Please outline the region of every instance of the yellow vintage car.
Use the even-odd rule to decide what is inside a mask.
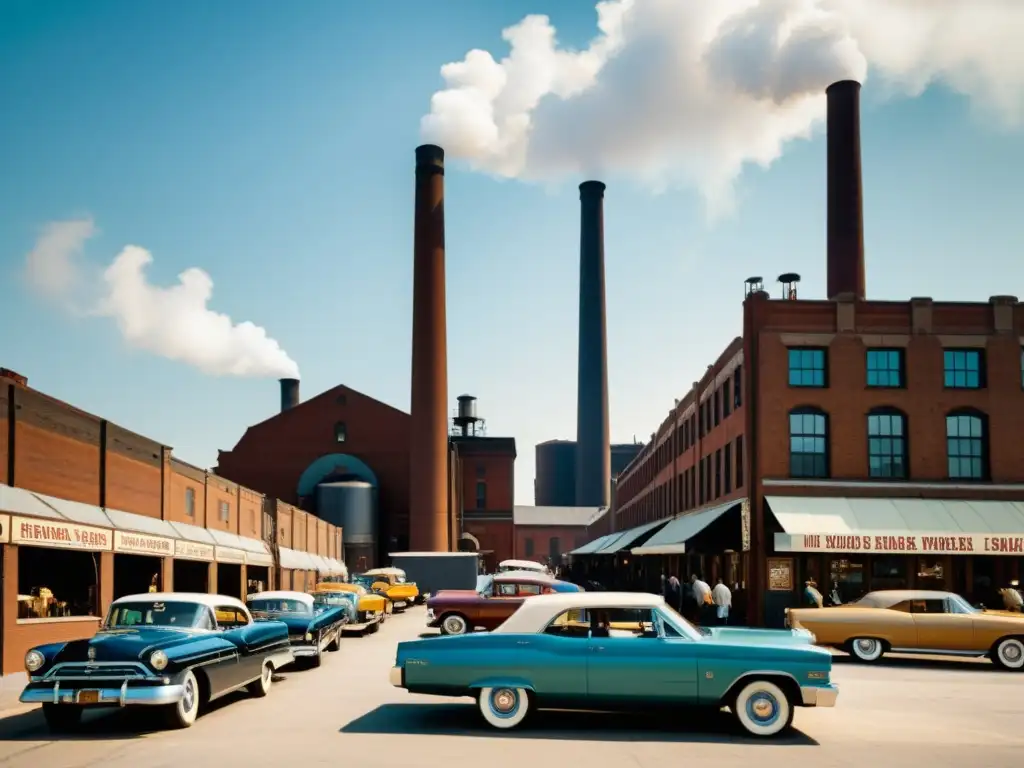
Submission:
[[[343,633],[350,634],[366,632],[375,632],[391,612],[390,602],[383,596],[370,593],[358,584],[339,582],[319,582],[312,593],[315,601],[330,605],[332,596],[342,592],[358,595],[358,619],[343,626]]]
[[[373,591],[385,592],[395,609],[402,609],[417,602],[421,596],[416,584],[408,581],[404,570],[392,567],[371,569],[357,578],[365,584],[369,580]]]
[[[788,609],[787,625],[793,628],[804,628],[814,634],[817,644],[846,650],[855,660],[868,663],[876,661],[888,652],[899,653],[952,655],[972,657],[987,657],[999,668],[1016,671],[1024,670],[1024,616],[1020,613],[977,608],[957,594],[943,591],[908,590],[883,590],[869,593],[855,602],[835,607]]]

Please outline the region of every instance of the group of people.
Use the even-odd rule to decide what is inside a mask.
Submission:
[[[699,625],[707,626],[728,624],[733,602],[733,592],[721,578],[716,579],[714,588],[696,574],[692,574],[688,583],[684,584],[674,575],[662,574],[662,593],[668,603],[689,620]]]

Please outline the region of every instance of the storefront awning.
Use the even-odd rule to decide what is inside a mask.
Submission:
[[[629,529],[620,533],[608,541],[601,549],[597,550],[594,554],[614,554],[621,551],[630,549],[642,538],[656,529],[665,525],[670,521],[666,520],[659,520]]]
[[[140,554],[161,557],[173,557],[175,553],[175,541],[180,537],[171,524],[164,520],[108,508],[104,511],[115,528],[113,540],[114,552],[121,553]]]
[[[0,512],[10,514],[50,519],[58,519],[62,517],[57,510],[47,504],[30,491],[20,488],[0,484]]]
[[[204,528],[185,523],[175,522],[170,522],[171,527],[182,537],[175,544],[175,557],[181,559],[201,560],[209,562],[215,560],[215,549],[216,541],[209,530]]]
[[[236,534],[210,528],[210,533],[215,541],[215,558],[218,563],[235,564],[244,564],[246,560],[246,551],[240,537]]]
[[[571,556],[593,554],[605,545],[609,543],[620,535],[620,533],[611,533],[598,538],[568,553]]]
[[[333,569],[333,575],[339,575],[346,579],[348,578],[348,569],[344,562],[332,558],[328,560]]]
[[[313,561],[316,571],[322,575],[329,575],[331,571],[328,562],[322,557],[317,554],[312,553],[308,553],[311,560]]]
[[[867,552],[883,554],[978,554],[1019,556],[1024,554],[1024,502],[945,500],[910,498],[789,497],[773,496],[765,499],[784,532],[775,534],[775,550],[782,552]]]
[[[247,565],[271,567],[275,564],[269,547],[266,542],[248,537],[238,536],[240,547],[246,552],[246,561]]]
[[[100,507],[79,502],[49,496],[42,494],[35,494],[39,499],[56,510],[61,516],[74,523],[91,526],[110,528],[114,527],[111,521]]]
[[[642,546],[631,550],[633,555],[654,555],[681,554],[686,551],[685,543],[701,532],[727,512],[742,505],[740,501],[730,501],[730,502],[683,515],[672,520],[660,531],[653,536]]]
[[[311,557],[309,553],[295,550],[279,546],[280,567],[284,569],[297,570],[317,570],[317,566]]]

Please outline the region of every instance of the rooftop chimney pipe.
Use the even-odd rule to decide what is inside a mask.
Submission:
[[[414,250],[410,462],[410,548],[414,551],[449,551],[448,503],[448,442],[444,197],[444,152],[439,146],[423,145],[416,148],[414,235]]]
[[[280,378],[281,408],[282,413],[299,405],[300,401],[300,380],[293,378]]]
[[[833,300],[843,298],[864,299],[866,294],[863,218],[863,202],[860,129],[860,82],[845,80],[833,84],[827,88],[827,284],[828,299]]]
[[[576,501],[577,506],[609,506],[610,490],[610,441],[607,368],[607,344],[603,220],[604,182],[586,181],[580,185],[581,215],[577,428]]]

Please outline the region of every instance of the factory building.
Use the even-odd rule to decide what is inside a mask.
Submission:
[[[535,446],[535,458],[534,503],[539,506],[552,507],[571,507],[576,505],[576,476],[577,442],[568,440],[549,440]],[[612,484],[618,476],[643,448],[643,443],[623,443],[609,445],[610,487],[610,496]]]
[[[614,528],[619,532],[591,542],[573,552],[585,563],[652,589],[663,569],[684,578],[693,573],[735,585],[734,606],[753,623],[781,626],[785,608],[799,603],[805,582],[813,578],[829,602],[849,602],[871,589],[928,588],[956,591],[974,601],[998,606],[997,589],[1024,575],[1024,468],[1019,447],[1024,416],[1024,309],[1015,297],[997,295],[984,302],[944,302],[921,296],[900,302],[868,299],[865,276],[858,83],[844,80],[827,90],[827,298],[808,299],[798,296],[799,275],[783,274],[778,297],[768,295],[760,278],[749,278],[742,308],[743,331],[672,408],[652,440],[617,479]]]

